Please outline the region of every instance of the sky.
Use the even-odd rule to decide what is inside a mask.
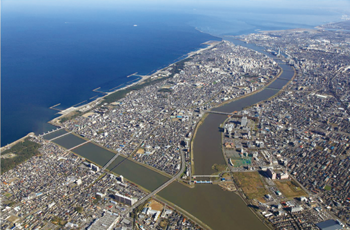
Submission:
[[[258,20],[263,18],[266,26],[270,23],[274,22],[281,23],[291,23],[299,27],[311,27],[328,23],[341,21],[342,15],[347,15],[350,19],[350,0],[251,0],[247,1],[235,0],[140,0],[1,0],[1,9],[3,16],[19,17],[24,15],[49,18],[64,14],[85,18],[90,14],[101,15],[105,13],[118,14],[128,14],[137,16],[143,13],[161,12],[162,13],[174,13],[186,15],[199,16],[203,21],[188,22],[193,26],[205,32],[204,22],[208,24],[207,28],[212,29],[214,25],[211,21],[215,21],[215,26],[222,26],[222,30],[226,30],[233,22],[236,26],[239,21],[246,21]]]
[[[128,12],[136,14],[142,12],[166,12],[213,17],[225,21],[230,21],[233,14],[247,17],[254,14],[255,18],[260,13],[265,19],[265,15],[276,15],[276,18],[271,18],[271,20],[277,20],[282,22],[291,21],[291,15],[295,16],[293,23],[303,24],[301,20],[305,20],[308,25],[323,24],[331,22],[340,21],[342,15],[348,15],[350,18],[350,0],[250,0],[248,1],[234,0],[142,0],[1,0],[1,10],[4,15],[24,15],[28,14],[45,15],[52,17],[55,13],[61,14],[63,13],[80,15],[81,14],[86,15],[86,11],[94,13],[107,11],[116,13],[121,12]],[[310,17],[310,22],[304,17],[297,17],[300,15],[317,15],[318,18]],[[284,15],[289,16],[284,19]],[[326,20],[321,20],[322,16]]]
[[[231,34],[241,33],[241,30],[234,32],[229,29],[240,24],[242,28],[247,27],[247,31],[255,26],[263,24],[265,28],[277,23],[285,25],[289,23],[291,28],[311,28],[318,25],[341,21],[343,15],[347,15],[350,19],[350,0],[250,0],[248,1],[236,0],[141,0],[2,0],[1,3],[3,16],[9,18],[21,17],[25,15],[32,17],[53,18],[57,15],[73,15],[81,18],[90,19],[89,15],[98,17],[106,15],[122,15],[129,14],[136,17],[145,12],[152,17],[152,13],[173,14],[188,16],[195,16],[196,20],[188,21],[190,25],[202,31],[215,35],[224,33]],[[244,25],[249,21],[252,25]],[[277,25],[276,29],[282,29]],[[160,18],[154,17],[155,21]]]
[[[150,8],[166,8],[171,6],[173,8],[187,8],[185,7],[194,8],[222,8],[248,7],[261,8],[266,9],[277,8],[300,9],[306,8],[313,9],[324,9],[335,10],[350,13],[350,0],[251,0],[247,1],[235,0],[172,0],[146,0],[148,1],[140,0],[1,0],[2,4],[10,4],[13,6],[22,6],[26,5],[47,6],[70,7],[102,8],[114,6],[124,8],[132,8],[136,9],[141,7],[145,9]]]

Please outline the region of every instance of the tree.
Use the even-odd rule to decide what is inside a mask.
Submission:
[[[83,213],[84,209],[81,207],[75,207],[75,211],[77,211],[79,213]]]

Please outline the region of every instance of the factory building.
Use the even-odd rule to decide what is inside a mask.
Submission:
[[[325,220],[327,221],[320,222],[315,225],[321,230],[336,230],[343,229],[343,227],[339,221],[331,220]]]
[[[107,211],[108,212],[103,213],[102,216],[102,217],[95,219],[92,223],[87,229],[88,230],[112,230],[119,220],[120,218],[118,214]]]

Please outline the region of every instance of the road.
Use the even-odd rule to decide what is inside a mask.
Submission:
[[[196,178],[198,177],[199,178],[203,177],[206,178],[217,177],[221,177],[218,175],[194,175],[191,177]]]
[[[159,192],[165,188],[177,179],[180,178],[180,177],[184,170],[186,166],[185,163],[185,157],[183,152],[181,151],[180,150],[181,158],[181,167],[178,173],[169,180],[152,192],[150,193],[146,196],[138,201],[133,205],[125,211],[125,213],[129,213],[130,212],[135,208],[146,201],[148,199],[152,197]],[[102,171],[106,169],[120,154],[121,153],[118,153],[103,167]],[[90,140],[73,147],[70,149],[68,149],[68,151],[72,151],[72,150],[90,142],[92,141]],[[72,132],[73,131],[69,132],[49,140],[50,141],[72,133]]]
[[[60,138],[67,135],[72,133],[72,131],[70,132],[68,132],[59,136],[53,138],[48,141],[52,141]]]
[[[115,155],[102,169],[103,172],[106,168],[108,168],[111,163],[113,163],[113,161],[121,154],[119,153]]]
[[[148,199],[152,197],[159,192],[169,185],[177,179],[180,178],[181,175],[185,168],[185,157],[183,152],[181,150],[181,168],[177,174],[173,177],[158,188],[137,202],[128,209],[126,210],[129,212],[131,211],[138,206],[143,203]]]
[[[69,149],[67,150],[70,151],[71,151],[79,147],[81,147],[81,146],[91,142],[91,140],[87,140],[89,141],[84,142]]]

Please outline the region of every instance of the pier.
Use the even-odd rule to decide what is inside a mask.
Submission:
[[[137,76],[138,72],[135,72],[135,73],[128,75],[127,78],[134,76]]]
[[[91,90],[94,92],[100,93],[106,95],[107,95],[107,93],[99,90],[101,87],[98,87],[98,88]]]
[[[98,97],[97,95],[95,96],[94,96],[88,99],[91,100],[92,100]]]
[[[86,100],[83,101],[78,103],[70,107],[73,108],[71,107],[76,107],[88,101]]]
[[[138,77],[142,77],[146,75],[141,75],[137,73],[139,72],[135,72],[135,73],[128,75],[127,78],[134,76]]]
[[[62,110],[55,108],[60,105],[62,104],[60,103],[57,104],[50,107],[48,108],[54,110],[61,112]]]

